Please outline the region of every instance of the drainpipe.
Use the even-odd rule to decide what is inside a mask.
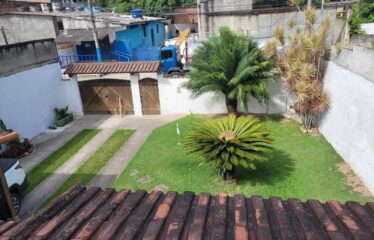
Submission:
[[[99,43],[98,39],[98,35],[97,33],[95,21],[93,9],[91,4],[91,0],[87,0],[88,6],[90,10],[90,14],[93,30],[94,39],[95,43],[96,51],[99,65],[100,64],[102,63],[102,57]]]

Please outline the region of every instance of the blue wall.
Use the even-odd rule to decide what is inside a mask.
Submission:
[[[113,44],[113,51],[119,53],[133,56],[130,60],[152,60],[157,57],[157,52],[160,47],[164,46],[164,41],[165,33],[164,24],[160,21],[156,21],[152,22],[144,23],[137,25],[127,26],[125,30],[117,31],[115,35],[115,40]],[[153,41],[152,38],[152,31],[153,33]]]

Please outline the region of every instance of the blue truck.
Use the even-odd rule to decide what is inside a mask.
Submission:
[[[181,62],[182,56],[178,56],[177,47],[172,45],[163,47],[148,49],[139,48],[135,48],[131,49],[131,54],[127,54],[122,51],[118,51],[117,49],[124,49],[124,47],[118,46],[122,43],[115,40],[112,50],[112,59],[119,61],[154,61],[158,60],[161,61],[163,73],[169,76],[174,77],[183,76],[185,72],[189,70],[186,66],[185,68]]]
[[[177,54],[177,50],[175,46],[168,46],[160,49],[160,59],[162,66],[162,70],[164,74],[166,74],[171,77],[176,77],[183,76],[185,72],[189,70],[190,69],[185,68],[181,62],[178,58]]]

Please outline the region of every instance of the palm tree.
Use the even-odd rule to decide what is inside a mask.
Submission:
[[[237,114],[237,109],[238,103],[247,111],[247,97],[251,96],[262,103],[267,99],[268,94],[265,88],[265,83],[273,78],[271,71],[273,64],[265,58],[255,42],[242,35],[233,33],[226,27],[222,27],[219,36],[215,35],[202,43],[202,46],[197,49],[191,64],[192,70],[189,75],[191,79],[183,86],[192,91],[192,96],[197,97],[207,92],[223,93],[225,97],[227,109],[229,113]]]
[[[274,33],[274,38],[265,45],[264,51],[266,56],[275,59],[277,66],[279,72],[287,89],[296,95],[296,101],[293,107],[295,111],[301,118],[303,125],[304,131],[309,132],[313,131],[317,124],[319,116],[328,110],[330,102],[330,97],[323,89],[324,63],[324,56],[328,47],[326,43],[329,33],[331,23],[329,17],[325,17],[318,29],[314,25],[317,19],[316,13],[313,8],[307,8],[304,10],[305,26],[304,30],[296,25],[296,19],[291,19],[288,23],[288,27],[292,32],[287,38],[284,34],[284,30],[283,26],[276,26]]]
[[[196,159],[210,163],[218,169],[222,175],[224,180],[235,180],[235,169],[239,166],[256,170],[256,163],[267,160],[265,153],[272,152],[271,144],[270,133],[266,125],[256,118],[250,117],[237,117],[232,114],[221,119],[216,119],[204,121],[195,124],[187,134],[184,140],[184,147],[187,153],[191,155]]]

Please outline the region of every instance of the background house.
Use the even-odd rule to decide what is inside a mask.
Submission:
[[[159,60],[159,48],[164,46],[165,40],[165,31],[163,19],[156,19],[151,21],[142,21],[138,23],[125,26],[123,30],[116,31],[115,36],[115,40],[113,43],[113,51],[121,55],[125,55],[129,56],[129,59],[134,61],[151,60]]]
[[[183,31],[188,28],[192,31],[190,32],[196,32],[198,29],[198,23],[197,8],[195,7],[187,7],[185,8],[175,8],[172,12],[165,14],[167,19],[169,20],[168,31],[168,38],[171,38],[176,37]]]
[[[165,45],[165,35],[164,18],[142,16],[142,15],[134,17],[130,15],[109,13],[96,13],[95,19],[103,55],[105,60],[128,61],[154,60],[159,59],[159,48]],[[57,13],[55,14],[59,22],[61,39],[68,38],[70,33],[77,33],[74,41],[76,45],[77,53],[79,59],[83,59],[90,55],[96,55],[95,49],[92,40],[92,31],[87,29],[91,29],[91,21],[88,13],[77,13]],[[58,42],[61,42],[59,35]],[[108,58],[104,57],[109,54]]]

